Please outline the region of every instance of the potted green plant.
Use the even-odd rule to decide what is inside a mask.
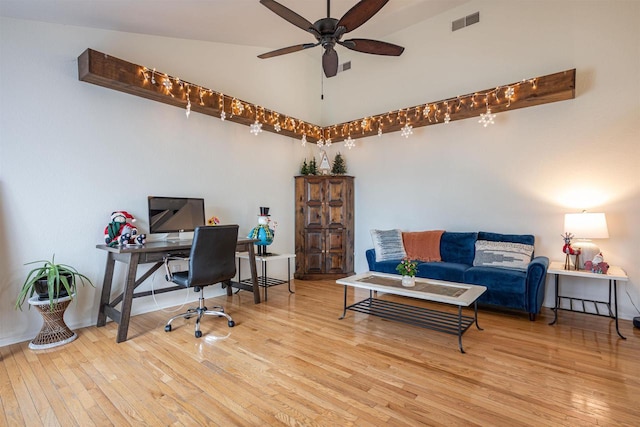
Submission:
[[[39,300],[44,301],[49,300],[50,310],[53,310],[54,306],[58,299],[68,296],[72,299],[75,294],[76,288],[78,281],[83,285],[87,282],[92,286],[94,285],[88,277],[78,272],[76,268],[65,264],[55,264],[55,254],[51,261],[43,260],[30,262],[24,265],[36,264],[40,263],[41,265],[31,270],[28,274],[22,286],[15,305],[15,309],[21,309],[24,302],[35,294],[38,294]]]
[[[402,285],[406,287],[413,287],[415,284],[415,276],[417,273],[417,261],[411,260],[409,258],[405,258],[397,265],[396,270],[403,276],[402,281]]]

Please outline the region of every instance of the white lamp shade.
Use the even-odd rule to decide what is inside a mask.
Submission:
[[[609,238],[608,230],[605,215],[604,213],[592,213],[584,212],[582,213],[565,214],[564,228],[564,232],[573,234],[576,238],[591,239],[600,239]]]

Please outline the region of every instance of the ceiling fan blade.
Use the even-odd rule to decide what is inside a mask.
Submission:
[[[310,21],[301,16],[284,6],[277,2],[273,0],[260,0],[260,3],[282,18],[294,25],[306,31],[310,32],[315,35],[317,32]]]
[[[345,14],[338,22],[337,27],[342,26],[346,28],[345,32],[350,32],[357,28],[367,21],[377,13],[389,0],[361,0],[348,11]]]
[[[314,47],[319,45],[319,43],[304,43],[306,44],[296,45],[279,49],[262,54],[257,56],[258,58],[265,59],[286,54],[295,52]]]
[[[404,52],[404,47],[381,41],[366,39],[350,39],[343,41],[338,41],[339,44],[351,50],[372,54],[394,56],[399,56]]]
[[[337,53],[333,47],[328,47],[325,51],[323,55],[322,62],[324,73],[327,78],[335,76],[337,74],[338,66],[338,57]]]

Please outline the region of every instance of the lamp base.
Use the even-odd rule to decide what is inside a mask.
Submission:
[[[581,250],[581,254],[577,257],[578,259],[577,266],[579,270],[584,270],[584,263],[587,261],[592,261],[594,257],[600,253],[600,248],[591,241],[587,240],[577,240],[572,246]]]

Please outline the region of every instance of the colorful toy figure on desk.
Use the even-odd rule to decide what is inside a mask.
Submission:
[[[105,243],[111,246],[115,246],[131,244],[144,244],[146,239],[146,234],[138,234],[138,230],[132,223],[136,221],[132,215],[125,211],[114,211],[111,215],[111,222],[105,228],[104,233]]]
[[[576,271],[578,268],[578,258],[581,253],[581,248],[573,248],[571,244],[571,240],[573,239],[574,235],[567,232],[562,236],[565,243],[561,251],[566,254],[565,261],[565,267],[564,265],[565,270],[571,270],[570,261],[570,256],[575,254],[575,260],[574,264]]]
[[[585,261],[585,269],[594,273],[601,274],[607,274],[608,269],[609,265],[604,261],[602,253],[600,253],[594,257],[592,261]]]
[[[211,216],[207,221],[207,225],[210,226],[214,226],[220,224],[220,219],[216,216]]]
[[[258,217],[258,226],[254,227],[248,235],[247,237],[251,239],[258,239],[255,243],[258,247],[257,254],[261,256],[269,255],[266,251],[266,246],[270,245],[273,241],[275,230],[277,224],[274,220],[273,225],[274,223],[273,229],[269,227],[272,221],[269,217],[269,207],[260,207],[260,214]]]

